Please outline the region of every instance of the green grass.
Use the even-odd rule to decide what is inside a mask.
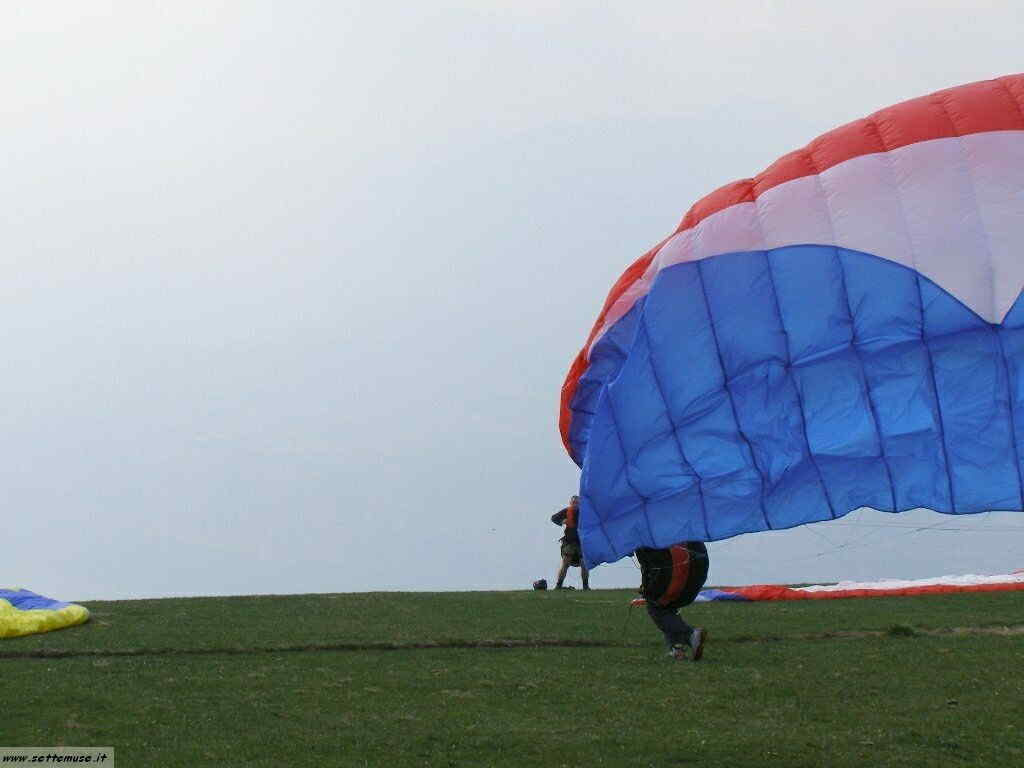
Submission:
[[[115,746],[119,766],[253,765],[410,766],[963,766],[1024,765],[1024,592],[766,604],[701,604],[684,609],[685,618],[711,631],[704,661],[699,664],[669,662],[654,627],[641,609],[630,611],[625,589],[587,592],[422,593],[180,599],[88,603],[94,619],[82,628],[0,642],[0,746]]]

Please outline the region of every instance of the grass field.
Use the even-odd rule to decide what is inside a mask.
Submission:
[[[410,593],[177,599],[87,603],[94,619],[80,628],[0,642],[0,746],[114,746],[118,766],[764,766],[1024,766],[1024,592],[765,604],[704,603],[686,608],[683,615],[711,632],[702,663],[670,662],[645,612],[628,608],[629,590],[580,592]]]

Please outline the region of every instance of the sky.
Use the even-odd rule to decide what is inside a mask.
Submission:
[[[548,519],[578,487],[579,472],[562,447],[556,423],[560,387],[611,286],[627,265],[670,233],[692,203],[723,183],[749,176],[825,131],[887,105],[942,88],[1024,70],[1018,2],[650,2],[629,4],[480,0],[417,2],[184,1],[30,3],[7,9],[0,31],[0,325],[5,351],[0,390],[0,492],[4,513],[0,586],[20,586],[61,599],[422,590],[518,590],[557,571],[559,530]],[[990,513],[963,519],[921,511],[892,516],[866,510],[830,523],[712,543],[710,584],[742,584],[1004,572],[1024,566],[1024,514]],[[635,586],[639,575],[628,559],[593,571],[594,587]]]

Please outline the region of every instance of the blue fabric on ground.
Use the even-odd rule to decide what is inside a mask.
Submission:
[[[705,589],[700,592],[693,602],[726,601],[748,601],[748,599],[742,595],[726,591],[715,589]]]
[[[15,608],[22,611],[33,610],[59,610],[71,604],[43,596],[25,589],[12,590],[8,589],[0,589],[0,599],[6,600]]]

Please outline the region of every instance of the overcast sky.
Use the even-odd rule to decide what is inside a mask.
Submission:
[[[522,588],[557,569],[559,530],[547,519],[578,486],[578,470],[563,451],[557,429],[558,390],[610,287],[626,265],[672,231],[691,203],[721,184],[752,174],[833,126],[932,90],[1023,70],[1019,2],[720,3],[464,2],[101,2],[7,3],[0,26],[0,322],[4,343],[0,398],[0,488],[4,517],[0,586],[23,586],[64,600],[182,595]],[[815,527],[745,536],[711,546],[712,584],[1002,572],[1024,566],[1024,516],[996,513],[967,518],[866,513]],[[593,572],[596,587],[636,585],[639,576],[628,560]]]

